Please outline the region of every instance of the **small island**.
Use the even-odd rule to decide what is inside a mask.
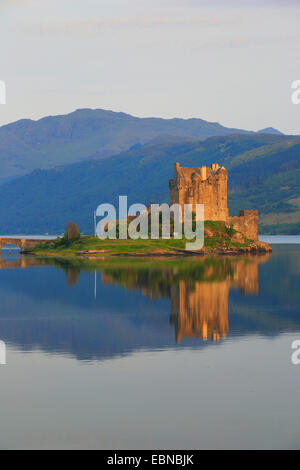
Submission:
[[[202,256],[208,254],[218,254],[233,255],[251,253],[264,253],[272,251],[268,243],[258,241],[258,210],[241,210],[239,216],[230,217],[227,202],[227,190],[228,174],[225,168],[213,163],[208,167],[181,167],[179,163],[174,164],[174,178],[169,182],[170,192],[170,205],[177,203],[183,208],[185,204],[190,204],[194,207],[198,204],[204,204],[204,247],[197,251],[189,251],[185,250],[186,239],[174,239],[171,229],[171,239],[140,239],[136,240],[110,239],[103,240],[93,236],[81,236],[75,224],[69,223],[64,237],[49,241],[42,241],[26,249],[27,253],[46,256],[80,256],[84,257],[123,256]]]
[[[203,249],[198,251],[189,251],[185,250],[185,246],[186,240],[167,239],[151,240],[133,240],[129,239],[125,240],[101,240],[96,237],[88,236],[70,236],[67,231],[63,238],[59,238],[51,241],[41,242],[36,246],[27,250],[26,253],[42,256],[67,257],[78,256],[88,258],[118,256],[129,256],[133,257],[146,256],[201,256],[209,254],[224,255],[259,254],[273,251],[267,243],[248,239],[244,235],[232,228],[228,228],[223,222],[205,221],[205,240]]]

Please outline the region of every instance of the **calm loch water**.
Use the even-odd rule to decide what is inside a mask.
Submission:
[[[300,449],[300,413],[299,409],[300,367],[292,364],[292,342],[300,338],[300,244],[275,245],[272,256],[190,259],[114,259],[107,261],[83,261],[38,260],[3,251],[0,261],[0,340],[6,344],[6,365],[0,365],[0,447],[4,449],[55,448],[80,449],[84,448],[121,449],[152,448],[163,449],[216,449],[237,448]]]

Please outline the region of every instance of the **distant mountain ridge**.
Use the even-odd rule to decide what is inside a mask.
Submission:
[[[100,203],[108,202],[118,205],[118,195],[128,195],[129,203],[138,202],[147,203],[168,201],[169,192],[168,180],[173,177],[173,163],[179,161],[182,166],[195,166],[208,165],[214,162],[225,166],[229,173],[229,205],[231,215],[237,214],[239,209],[258,209],[260,213],[260,232],[300,234],[300,136],[286,136],[262,133],[253,134],[237,134],[198,140],[190,137],[186,140],[166,136],[160,137],[147,144],[134,146],[129,150],[107,159],[90,160],[46,170],[38,170],[0,186],[0,234],[17,233],[21,234],[62,233],[68,220],[74,220],[85,233],[93,233],[93,212]]]
[[[36,169],[45,169],[93,158],[106,158],[127,150],[136,145],[142,145],[162,135],[175,136],[186,138],[204,139],[210,137],[228,135],[235,133],[251,133],[245,130],[228,128],[216,123],[208,122],[202,119],[184,119],[138,118],[128,114],[98,109],[79,109],[66,115],[50,116],[34,121],[29,119],[25,119],[0,127],[0,162],[1,168],[0,183],[8,179],[27,174]]]
[[[268,127],[258,131],[258,133],[272,134],[275,135],[285,135],[282,132],[272,127]]]

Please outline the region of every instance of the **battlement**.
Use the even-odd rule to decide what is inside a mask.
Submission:
[[[210,177],[214,177],[221,169],[226,171],[224,167],[221,168],[218,164],[213,164],[208,167],[204,166],[200,167],[181,167],[177,161],[174,166],[174,180],[183,179],[186,183],[191,182],[195,179],[199,178],[205,180]]]

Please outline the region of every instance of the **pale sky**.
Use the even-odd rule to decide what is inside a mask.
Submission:
[[[37,119],[43,116],[68,113],[78,108],[101,108],[124,112],[143,117],[196,117],[219,122],[223,125],[253,130],[273,126],[284,132],[300,134],[300,106],[291,103],[291,85],[294,80],[300,80],[300,0],[79,0],[0,0],[0,28],[1,46],[0,80],[5,81],[7,89],[7,105],[0,105],[0,125],[23,118]]]

